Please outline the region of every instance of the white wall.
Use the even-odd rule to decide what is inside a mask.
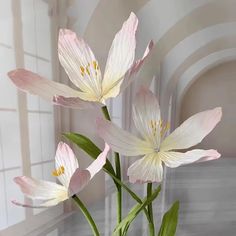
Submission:
[[[234,235],[235,229],[236,209],[235,205],[236,187],[235,182],[236,174],[235,170],[236,164],[236,136],[235,132],[236,116],[236,95],[235,91],[236,85],[236,61],[232,61],[217,66],[199,76],[189,88],[183,97],[180,112],[180,123],[195,113],[218,106],[222,106],[223,110],[223,116],[222,120],[215,130],[208,135],[198,147],[208,149],[214,148],[218,150],[223,156],[218,160],[205,163],[197,163],[180,167],[175,169],[167,168],[166,195],[166,203],[169,204],[177,199],[180,200],[180,207],[179,222],[177,236],[201,236],[210,235],[208,236]]]
[[[232,157],[236,157],[236,131],[235,133],[236,125],[236,91],[235,93],[236,85],[236,61],[232,61],[218,66],[205,73],[196,80],[188,90],[183,99],[181,109],[180,120],[183,121],[188,117],[193,114],[200,111],[218,106],[222,106],[223,110],[223,117],[221,122],[211,134],[206,138],[204,140],[200,146],[203,148],[217,148],[223,156]]]

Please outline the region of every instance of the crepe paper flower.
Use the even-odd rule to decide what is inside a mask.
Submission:
[[[55,165],[56,169],[51,174],[56,177],[62,185],[57,184],[57,183],[40,180],[24,176],[21,176],[14,178],[15,183],[18,184],[23,194],[27,197],[31,199],[37,200],[41,200],[43,202],[39,205],[33,205],[23,204],[16,201],[12,201],[15,205],[26,207],[40,208],[53,206],[67,199],[81,191],[95,175],[97,173],[100,171],[106,162],[106,158],[110,148],[106,143],[103,152],[84,170],[79,167],[78,161],[70,147],[66,143],[60,142],[57,149],[55,159]]]
[[[142,58],[134,62],[136,43],[135,36],[138,24],[138,20],[135,14],[131,13],[128,19],[124,23],[120,31],[116,34],[111,46],[108,57],[103,78],[102,77],[99,65],[92,51],[82,38],[77,38],[75,33],[67,29],[61,29],[59,33],[58,48],[59,59],[62,66],[63,66],[71,81],[79,90],[75,90],[65,85],[45,79],[34,73],[23,69],[19,69],[9,72],[8,75],[16,86],[21,89],[28,92],[39,96],[48,101],[52,101],[56,104],[72,108],[76,108],[80,109],[97,107],[99,104],[101,105],[105,104],[106,99],[118,96],[134,79],[148,55],[153,47],[153,42],[151,41],[148,45]]]
[[[220,154],[215,150],[208,150],[196,149],[185,152],[178,152],[177,150],[187,149],[201,142],[204,137],[209,134],[220,120],[222,115],[222,111],[220,107],[195,114],[184,122],[168,136],[165,137],[170,126],[161,120],[160,108],[157,99],[151,91],[145,88],[141,88],[137,94],[135,103],[133,106],[133,119],[136,127],[142,137],[141,139],[118,127],[109,121],[102,119],[97,119],[98,132],[101,137],[106,141],[113,150],[127,156],[136,156],[140,155],[144,157],[136,161],[129,167],[128,172],[129,179],[131,183],[140,182],[161,182],[163,175],[163,163],[168,167],[174,168],[183,165],[198,161],[205,161],[219,158]]]

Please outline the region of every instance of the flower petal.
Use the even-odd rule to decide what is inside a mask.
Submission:
[[[90,172],[87,170],[83,170],[79,168],[77,168],[77,169],[72,176],[70,180],[69,187],[69,195],[72,196],[75,194],[77,194],[79,192],[87,185],[91,178]]]
[[[162,143],[160,149],[162,151],[174,150],[179,149],[185,149],[195,145],[201,142],[205,136],[209,134],[214,128],[221,119],[222,113],[222,109],[220,107],[213,109],[198,113],[194,115],[188,119],[184,122],[167,137]]]
[[[141,155],[152,152],[153,149],[151,148],[150,144],[145,141],[140,139],[121,129],[117,126],[111,122],[103,119],[101,118],[102,119],[97,119],[97,125],[98,133],[104,140],[114,151],[118,152],[123,155],[130,156],[134,156]]]
[[[100,155],[88,166],[87,170],[89,171],[91,176],[90,179],[92,179],[103,167],[105,165],[107,156],[110,149],[109,145],[106,143],[105,142],[105,147],[102,153],[100,153]]]
[[[134,60],[135,54],[136,42],[135,35],[137,28],[138,24],[138,20],[135,14],[131,13],[128,19],[124,23],[120,31],[116,35],[113,41],[109,52],[105,70],[104,78],[102,82],[103,94],[107,94],[108,92],[120,78],[122,78],[132,65]]]
[[[41,180],[36,180],[36,179],[24,176],[21,176],[14,178],[15,183],[19,185],[21,190],[26,197],[28,197],[32,199],[45,200],[49,200],[58,198],[59,199],[64,197],[67,196],[67,189],[63,186],[59,185],[55,183]]]
[[[78,38],[74,32],[67,29],[61,29],[59,33],[58,48],[59,59],[61,64],[64,68],[70,79],[73,83],[85,93],[94,94],[95,97],[100,97],[101,93],[101,72],[97,61],[92,51],[82,38]]]
[[[59,169],[63,168],[63,172],[57,174],[59,175],[57,176],[60,182],[67,188],[69,187],[69,184],[72,176],[76,170],[79,166],[79,164],[77,159],[75,156],[73,151],[72,150],[66,143],[60,142],[58,145],[55,158],[55,162],[56,170],[61,170]]]
[[[132,183],[137,183],[154,182],[158,182],[162,181],[163,173],[163,169],[161,159],[159,158],[157,153],[146,154],[142,159],[140,159],[132,164],[128,169],[127,175],[129,176],[129,181]]]
[[[94,109],[98,107],[101,107],[101,103],[89,102],[82,100],[78,97],[67,97],[56,95],[53,98],[53,100],[54,104],[62,106],[69,108],[76,109]]]
[[[215,150],[211,150],[211,153],[209,149],[207,154],[209,155],[204,156],[197,161],[196,161],[197,163],[202,162],[216,160],[220,158],[221,156],[222,155]]]
[[[82,170],[79,168],[76,170],[71,178],[69,186],[70,197],[71,196],[81,191],[88,183],[94,176],[97,173],[102,169],[106,162],[106,158],[110,148],[107,144],[105,144],[105,148],[103,152],[94,160],[86,170]]]
[[[103,97],[105,99],[112,97],[116,97],[117,96],[127,88],[130,84],[136,78],[138,73],[142,67],[142,66],[152,49],[154,44],[153,45],[153,41],[150,41],[146,49],[142,58],[134,62],[130,69],[125,73],[125,75],[115,82],[109,90]]]
[[[54,94],[55,95],[61,95],[67,97],[73,96],[72,97],[78,96],[78,92],[67,86],[44,78],[30,71],[23,69],[15,69],[17,70],[9,71],[8,75],[14,84],[20,89],[24,91],[28,92],[32,94],[37,95],[46,100],[52,102]]]
[[[152,143],[154,147],[159,147],[160,141],[160,110],[158,101],[154,94],[148,89],[144,87],[141,87],[139,91],[136,95],[135,104],[134,102],[133,109],[133,119],[136,127],[145,140]]]
[[[167,152],[160,152],[159,155],[161,159],[165,164],[167,166],[173,168],[183,165],[189,164],[198,161],[205,161],[209,160],[218,159],[221,155],[215,150],[207,150],[195,149],[184,153],[178,152],[171,152],[173,151]]]
[[[49,207],[57,205],[62,202],[68,199],[69,198],[68,191],[66,195],[63,195],[59,198],[54,198],[56,199],[49,200],[45,202],[40,204],[40,206],[45,207]]]
[[[121,83],[119,94],[123,92],[133,81],[136,77],[137,77],[138,73],[142,67],[142,66],[149,55],[154,45],[153,41],[151,40],[147,46],[147,47],[142,58],[136,61],[135,62],[132,66],[126,73],[124,76],[122,84]]]
[[[37,205],[33,205],[24,203],[21,203],[16,200],[13,200],[11,201],[14,205],[23,207],[28,208],[46,208],[46,206]]]
[[[35,205],[37,204],[31,204],[21,203],[15,200],[11,201],[14,204],[18,206],[29,208],[46,208],[54,206],[68,199],[68,196],[67,191],[62,197],[53,199],[46,201],[45,201],[42,203]]]

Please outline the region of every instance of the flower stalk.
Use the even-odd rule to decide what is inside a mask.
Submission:
[[[90,226],[94,236],[100,236],[99,232],[95,223],[92,217],[86,207],[83,203],[78,197],[77,195],[73,195],[72,198],[76,203],[77,204],[84,215],[86,219]]]
[[[119,224],[121,222],[122,218],[122,187],[120,185],[116,185],[117,189],[117,224]],[[121,169],[119,153],[115,152],[115,162],[116,176],[121,182]],[[103,106],[102,109],[102,113],[103,111],[104,116],[107,120],[111,121],[111,120],[107,106]],[[121,236],[122,232],[121,229],[118,233],[119,236]]]
[[[153,217],[153,214],[152,201],[147,207],[150,220],[149,225],[149,232],[150,236],[155,236],[155,225]],[[147,198],[149,198],[152,194],[152,183],[148,183],[147,186]]]

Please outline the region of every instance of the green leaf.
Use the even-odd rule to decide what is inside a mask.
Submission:
[[[158,236],[175,236],[177,226],[178,222],[178,215],[179,205],[179,201],[176,201],[172,206],[165,214],[162,220],[162,223],[159,231]]]
[[[83,135],[76,133],[66,133],[62,135],[78,146],[84,151],[91,157],[94,159],[96,159],[101,152],[102,152],[90,139]],[[113,168],[109,160],[107,160],[105,165],[103,169],[108,173],[111,173],[115,175],[114,169]]]
[[[122,236],[126,236],[130,225],[131,223],[132,222],[128,222],[124,227],[123,229],[123,233]]]
[[[97,157],[101,152],[101,151],[90,139],[83,135],[76,133],[65,133],[62,135],[77,145],[83,150],[90,156],[94,159],[98,158]]]
[[[114,235],[121,229],[126,231],[130,224],[141,211],[156,198],[161,190],[161,185],[154,191],[153,191],[152,195],[147,198],[144,199],[141,204],[137,204],[132,208],[127,216],[118,224],[114,230],[112,235]]]

